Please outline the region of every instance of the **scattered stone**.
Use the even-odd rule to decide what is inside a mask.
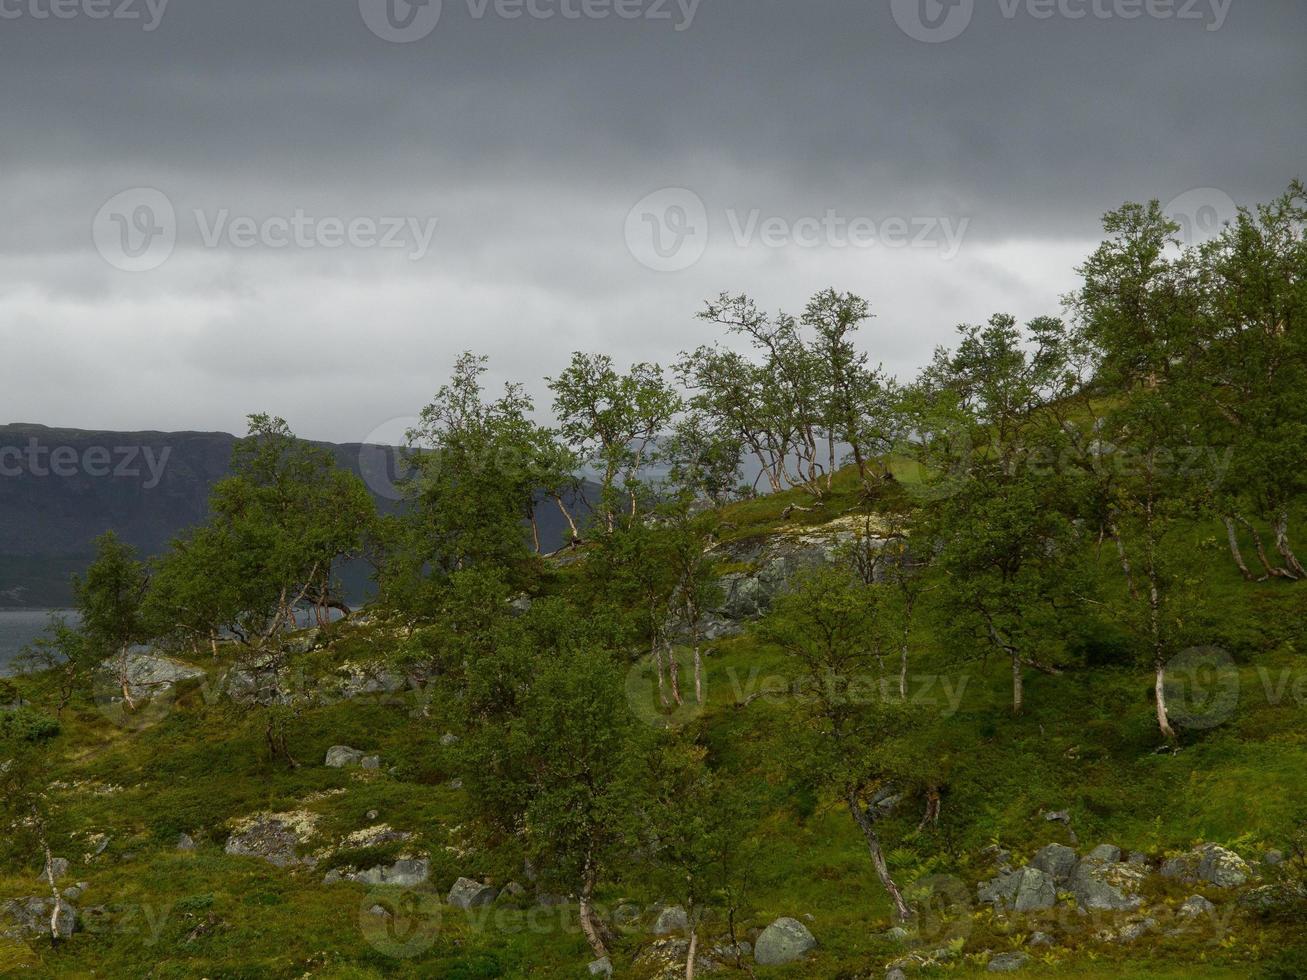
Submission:
[[[371,820],[376,820],[379,814],[377,810],[369,810],[366,814],[366,819]]]
[[[1239,907],[1259,915],[1276,916],[1292,912],[1301,916],[1307,915],[1307,884],[1300,882],[1289,882],[1285,881],[1261,886],[1247,891],[1238,898]]]
[[[379,917],[385,918],[389,918],[391,914],[386,908],[378,904],[373,906],[369,910],[369,914]]]
[[[648,977],[652,980],[679,980],[685,976],[685,966],[689,951],[689,940],[677,937],[664,937],[654,941],[637,955],[634,962],[641,977]],[[696,952],[695,961],[696,973],[710,973],[719,969],[719,964],[708,956],[701,948]]]
[[[1047,812],[1043,818],[1048,822],[1061,822],[1068,825],[1071,821],[1071,817],[1069,811],[1065,810]]]
[[[1130,853],[1127,859],[1127,863],[1138,866],[1147,866],[1148,862],[1148,858],[1144,853],[1135,851]]]
[[[1209,914],[1214,911],[1215,906],[1211,901],[1200,895],[1190,896],[1178,909],[1178,915],[1190,918]]]
[[[1040,931],[1036,931],[1030,937],[1027,945],[1044,947],[1056,945],[1053,937],[1047,933]]]
[[[196,849],[196,844],[193,838],[189,835],[185,833],[180,833],[176,845],[176,849],[182,851],[192,851]]]
[[[1064,845],[1054,843],[1041,848],[1030,861],[1031,866],[1038,869],[1053,878],[1057,884],[1064,884],[1069,881],[1079,859],[1074,849]]]
[[[80,898],[84,891],[86,885],[80,884],[76,884],[63,890],[62,894],[64,898],[70,901],[75,901]]]
[[[688,918],[685,908],[678,906],[672,906],[661,910],[652,928],[653,934],[663,936],[678,933],[684,933],[688,931]]]
[[[1029,866],[1020,870],[997,878],[979,887],[978,894],[979,901],[992,903],[996,908],[1022,912],[1052,908],[1056,902],[1057,889],[1054,878],[1037,867]]]
[[[996,868],[1003,871],[1010,870],[1011,855],[1009,851],[996,844],[992,844],[981,850],[980,854],[991,861]]]
[[[527,893],[525,888],[520,883],[513,881],[509,881],[501,891],[498,897],[501,900],[509,899],[514,900],[524,899]]]
[[[892,967],[886,972],[885,980],[907,980],[906,975],[902,969],[898,967]]]
[[[497,896],[494,889],[481,883],[461,876],[451,888],[447,898],[447,903],[457,908],[466,910],[491,904]]]
[[[458,736],[448,732],[441,736],[440,741],[441,746],[446,747],[450,747],[458,743],[460,740]]]
[[[890,929],[884,934],[887,939],[898,943],[905,942],[909,937],[909,932],[901,926],[895,926]]]
[[[1028,954],[1017,952],[996,954],[990,960],[987,967],[988,972],[1014,972],[1021,969],[1029,960]]]
[[[449,788],[453,790],[461,790],[464,784],[462,778],[455,778],[448,783]]]
[[[816,946],[816,940],[806,926],[797,920],[789,917],[782,917],[771,923],[759,936],[755,944],[755,959],[758,964],[766,966],[787,964],[799,959]]]
[[[608,957],[604,957],[593,961],[588,966],[588,971],[591,976],[599,976],[611,978],[613,971],[612,963]]]
[[[1265,864],[1273,867],[1281,865],[1285,859],[1283,852],[1277,849],[1273,849],[1266,852],[1263,859]]]

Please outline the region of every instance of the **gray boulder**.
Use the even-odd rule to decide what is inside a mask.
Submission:
[[[607,978],[611,978],[613,971],[612,963],[608,957],[604,957],[593,961],[588,965],[588,971],[590,976],[601,976]]]
[[[1018,871],[1003,875],[980,886],[978,896],[980,901],[990,903],[999,909],[1007,909],[1018,912],[1025,912],[1052,908],[1056,901],[1056,884],[1054,878],[1037,867],[1029,866]]]
[[[1158,927],[1155,920],[1151,918],[1144,919],[1129,923],[1118,930],[1115,937],[1116,941],[1123,943],[1133,943]]]
[[[447,897],[447,903],[457,908],[465,910],[490,905],[496,898],[496,893],[494,889],[486,885],[461,876],[452,887]]]
[[[13,939],[32,939],[51,936],[51,916],[54,911],[54,900],[50,897],[34,896],[3,901],[0,905],[0,936]],[[61,898],[58,903],[57,922],[60,934],[65,937],[71,935],[76,928],[77,920],[76,909],[66,900]]]
[[[182,851],[192,851],[196,849],[196,844],[193,838],[189,835],[185,833],[180,833],[176,845],[176,849]]]
[[[755,942],[754,956],[757,963],[764,966],[782,965],[796,961],[816,946],[816,940],[806,926],[794,918],[784,917],[777,919],[764,929]]]
[[[362,751],[343,745],[337,745],[332,747],[326,752],[325,765],[332,768],[344,768],[361,767],[367,769],[379,769],[379,756],[366,754]]]
[[[988,972],[1015,972],[1021,969],[1029,960],[1029,955],[1021,952],[1009,952],[994,955],[990,960],[987,967]]]
[[[891,967],[887,972],[885,976],[885,980],[907,980],[906,975],[900,967]]]
[[[1137,909],[1143,900],[1136,894],[1148,873],[1137,866],[1104,859],[1114,850],[1119,859],[1119,850],[1105,846],[1096,849],[1079,862],[1069,880],[1069,887],[1081,909],[1092,911],[1123,911]]]
[[[51,876],[56,880],[63,878],[68,874],[69,868],[69,863],[68,859],[61,857],[52,857],[48,863],[44,873]]]
[[[526,890],[520,883],[513,881],[509,881],[500,892],[498,896],[498,900],[521,900],[525,898],[527,894]]]
[[[689,924],[686,910],[679,906],[672,906],[661,910],[652,928],[653,934],[661,936],[687,932]]]
[[[1048,875],[1058,884],[1064,884],[1068,882],[1079,860],[1075,850],[1065,845],[1053,843],[1041,848],[1030,861],[1030,865]]]
[[[1238,887],[1246,883],[1252,876],[1252,870],[1244,860],[1232,851],[1215,844],[1202,844],[1190,852],[1164,861],[1161,868],[1162,876],[1188,883],[1206,882],[1224,888]]]
[[[1052,946],[1056,943],[1050,934],[1040,931],[1033,932],[1028,941],[1028,945],[1032,946],[1047,947]]]
[[[389,866],[379,866],[361,871],[347,877],[356,882],[372,885],[390,885],[404,887],[413,887],[425,883],[429,877],[429,862],[425,859],[401,859]]]
[[[175,659],[141,651],[131,651],[123,657],[112,657],[102,662],[97,669],[95,680],[96,690],[105,692],[113,702],[121,700],[122,681],[125,676],[128,690],[134,702],[147,701],[161,694],[169,694],[181,682],[203,678],[206,673],[201,669]]]
[[[1104,863],[1115,863],[1121,860],[1122,852],[1120,848],[1114,845],[1106,844],[1100,844],[1089,852],[1086,856],[1086,859]]]
[[[446,747],[450,747],[458,743],[460,740],[458,736],[452,733],[446,733],[439,739],[441,746]]]

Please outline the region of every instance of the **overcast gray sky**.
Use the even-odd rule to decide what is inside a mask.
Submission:
[[[861,343],[893,372],[909,375],[963,321],[1054,312],[1096,237],[1100,214],[1126,200],[1161,199],[1199,229],[1232,207],[1270,198],[1307,169],[1307,8],[1298,0],[511,0],[165,0],[0,0],[0,419],[82,427],[239,430],[248,411],[283,414],[303,436],[341,441],[397,437],[465,348],[490,354],[495,380],[522,379],[535,394],[575,348],[663,362],[711,337],[693,313],[720,290],[751,292],[765,307],[794,309],[828,284],[867,295],[877,315]]]

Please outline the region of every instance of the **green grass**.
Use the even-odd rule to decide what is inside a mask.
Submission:
[[[438,744],[452,717],[442,702],[362,700],[309,710],[292,722],[291,749],[305,765],[297,771],[267,758],[258,721],[235,715],[211,694],[227,657],[202,660],[210,681],[183,687],[170,714],[141,731],[123,731],[83,699],[64,712],[56,768],[59,834],[72,836],[70,881],[89,882],[78,908],[106,907],[94,928],[77,934],[59,950],[0,941],[0,975],[163,977],[582,977],[589,952],[570,911],[504,907],[471,919],[446,907],[430,936],[419,934],[411,956],[393,956],[396,941],[365,914],[379,896],[362,884],[322,884],[323,872],[334,864],[388,860],[407,848],[431,854],[434,896],[463,874],[509,879],[517,871],[495,855],[466,854],[456,752]],[[1023,858],[1048,841],[1067,841],[1065,827],[1042,819],[1043,810],[1068,809],[1082,849],[1105,841],[1160,857],[1203,840],[1222,842],[1255,861],[1266,847],[1284,847],[1307,813],[1307,706],[1294,698],[1294,681],[1307,675],[1303,654],[1307,585],[1241,582],[1210,527],[1186,531],[1206,575],[1201,596],[1217,638],[1238,663],[1242,697],[1228,722],[1208,731],[1185,731],[1181,752],[1159,755],[1146,671],[1106,660],[1089,667],[1074,659],[1064,677],[1027,676],[1027,713],[1012,719],[1008,669],[998,662],[961,661],[925,631],[912,652],[913,694],[946,703],[942,678],[948,679],[958,709],[923,730],[916,749],[945,790],[940,825],[918,832],[918,805],[904,806],[884,828],[893,872],[904,884],[924,875],[956,875],[973,895],[975,880],[990,875],[978,851],[996,841]],[[746,635],[714,643],[708,654],[708,702],[699,721],[715,767],[751,789],[757,804],[751,836],[756,876],[740,928],[760,928],[779,915],[808,915],[821,947],[803,964],[756,972],[759,978],[875,977],[902,950],[885,937],[890,909],[847,811],[790,779],[783,765],[790,713],[783,698],[735,705],[765,678],[793,676],[785,654]],[[1068,926],[1069,947],[1049,954],[1016,976],[1173,978],[1248,977],[1304,940],[1287,927],[1239,918],[1223,940],[1151,936],[1130,947],[1099,943]],[[316,846],[325,851],[352,831],[381,821],[416,836],[402,847],[328,854],[317,869],[284,869],[222,853],[231,820],[259,811],[302,810],[318,815]],[[800,491],[736,504],[724,510],[725,536],[741,539],[828,520],[858,504],[857,484],[844,472],[821,510],[781,516],[788,502],[811,503]],[[985,953],[1020,948],[1024,926],[980,913],[967,918],[963,955],[938,975],[983,975]],[[332,647],[304,657],[315,671],[387,654],[399,641],[376,626],[337,629]],[[328,770],[320,762],[332,744],[347,744],[382,755],[381,772]],[[650,905],[661,898],[635,875],[606,885],[599,902]],[[34,861],[0,876],[0,897],[41,894]],[[615,959],[625,969],[648,935],[633,931],[618,942]],[[1156,903],[1174,903],[1193,890],[1154,884]],[[198,839],[195,853],[174,850],[181,831]],[[89,857],[94,833],[110,835],[104,853]],[[33,700],[41,700],[43,679],[22,680]]]

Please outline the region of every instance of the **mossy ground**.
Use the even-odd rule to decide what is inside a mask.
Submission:
[[[105,906],[102,919],[55,950],[46,944],[0,943],[0,974],[39,976],[568,978],[583,976],[590,955],[570,909],[501,906],[472,916],[447,908],[411,934],[367,913],[388,892],[353,883],[322,884],[323,871],[334,864],[392,859],[396,848],[338,854],[313,869],[284,869],[222,852],[231,820],[257,812],[308,811],[318,816],[314,846],[324,848],[377,821],[416,834],[403,848],[431,854],[433,895],[442,894],[460,873],[509,880],[519,870],[464,851],[457,754],[438,740],[453,725],[438,697],[368,697],[310,710],[291,722],[290,747],[304,765],[297,771],[267,757],[261,728],[214,695],[224,656],[199,662],[211,679],[183,686],[171,708],[147,728],[124,730],[83,698],[64,711],[54,781],[61,833],[75,836],[69,880],[89,883],[77,907]],[[1192,528],[1194,559],[1205,566],[1203,603],[1213,614],[1214,642],[1232,654],[1241,680],[1237,706],[1220,726],[1184,732],[1180,752],[1158,754],[1148,672],[1092,654],[1060,677],[1028,676],[1026,713],[1011,718],[1009,669],[1002,663],[961,660],[938,648],[927,624],[914,645],[911,694],[942,718],[922,735],[946,786],[939,826],[918,832],[919,812],[898,812],[886,825],[892,870],[902,883],[933,875],[955,876],[968,887],[990,874],[978,852],[997,841],[1021,859],[1046,842],[1067,840],[1065,826],[1042,819],[1043,811],[1069,809],[1082,849],[1106,841],[1156,857],[1206,840],[1227,844],[1255,862],[1267,847],[1282,847],[1307,818],[1307,667],[1303,656],[1307,585],[1241,582],[1210,527]],[[882,935],[891,924],[888,905],[847,811],[794,785],[784,770],[784,705],[768,697],[735,706],[762,683],[783,687],[793,674],[784,654],[745,635],[714,644],[708,658],[708,699],[700,719],[717,767],[756,789],[754,883],[742,927],[762,926],[778,915],[805,915],[821,946],[804,964],[756,971],[759,978],[881,977],[886,962],[905,951]],[[1235,917],[1221,931],[1149,936],[1129,946],[1092,941],[1088,926],[1067,923],[1062,947],[1037,955],[1021,975],[1068,977],[1248,977],[1307,941],[1303,928]],[[781,514],[787,502],[807,503],[796,493],[736,504],[723,514],[730,537],[765,535],[784,525],[820,524],[860,505],[855,485],[844,473],[822,509]],[[939,974],[964,976],[984,973],[984,953],[1020,948],[1033,925],[977,912],[965,918],[963,953]],[[380,627],[358,627],[307,660],[319,669],[376,656],[394,643]],[[381,772],[326,769],[320,762],[333,743],[381,753]],[[600,903],[648,906],[661,899],[634,877],[607,886]],[[42,893],[33,863],[0,877],[0,897]],[[1149,899],[1163,908],[1200,889],[1154,885]],[[618,942],[616,960],[624,969],[648,932],[632,930]],[[182,831],[196,838],[196,851],[175,849]],[[23,681],[38,702],[42,680]],[[103,852],[94,855],[98,833],[109,836]]]

